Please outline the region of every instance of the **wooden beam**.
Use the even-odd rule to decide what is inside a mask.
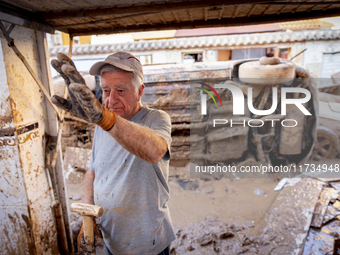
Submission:
[[[56,19],[61,19],[83,17],[91,17],[107,15],[126,15],[139,13],[140,14],[145,13],[165,11],[174,10],[189,9],[209,7],[214,7],[226,5],[233,5],[237,4],[240,5],[245,4],[270,2],[266,0],[216,0],[211,1],[201,0],[196,0],[194,1],[168,2],[166,4],[162,3],[155,3],[147,5],[135,5],[124,7],[119,7],[119,6],[107,8],[103,8],[82,10],[69,11],[47,12],[42,12],[36,13],[37,16],[47,20]]]
[[[302,1],[304,2],[299,2],[298,6],[294,8],[295,9],[291,11],[291,13],[295,13],[297,9],[301,6],[301,3],[303,3],[303,4],[307,1],[305,0]],[[290,4],[291,4],[291,3],[290,2]]]
[[[256,6],[257,5],[252,5],[252,6],[250,10],[247,15],[247,17],[250,17],[252,13]]]
[[[52,35],[55,31],[54,27],[49,24],[45,23],[45,21],[39,19],[38,20],[36,15],[32,12],[0,3],[0,21],[4,21],[12,24],[21,26],[48,33],[52,33]]]
[[[191,22],[193,22],[194,21],[193,16],[192,9],[188,9],[188,14],[190,18]]]
[[[178,23],[180,23],[180,19],[179,18],[176,11],[171,11],[177,22]]]
[[[289,0],[287,3],[287,5],[283,6],[277,13],[278,16],[285,8],[288,4],[289,3],[293,0]]]
[[[314,211],[312,221],[310,225],[310,226],[318,228],[321,228],[326,210],[332,196],[334,192],[332,191],[335,189],[331,188],[323,188],[315,208]]]
[[[122,22],[119,20],[117,20],[117,24],[118,23],[123,26],[125,27],[129,26],[125,23],[127,22]]]
[[[166,21],[165,20],[160,13],[157,13],[157,14],[159,18],[163,23],[164,24],[166,24]]]
[[[146,20],[150,25],[154,25],[153,24],[147,17],[147,15],[145,15],[141,16],[145,19],[143,20]]]
[[[302,178],[302,180],[292,185],[287,185],[281,190],[264,217],[259,224],[264,226],[264,240],[270,240],[266,246],[263,245],[259,247],[257,254],[302,254],[305,240],[307,237],[314,210],[321,192],[323,183],[314,179]],[[280,217],[280,223],[277,221]]]
[[[270,5],[269,4],[261,14],[261,16],[264,16],[265,15],[267,10],[272,6]]]
[[[332,4],[330,4],[328,5],[321,10],[324,11],[328,9]]]
[[[236,17],[238,8],[239,5],[236,5],[232,15],[233,20],[235,17]]]
[[[307,11],[308,12],[309,12],[314,9],[315,6],[310,7]],[[323,0],[322,2],[324,2]]]
[[[131,17],[131,18],[128,19],[131,20],[133,24],[134,24],[138,27],[141,25]]]
[[[255,4],[264,5],[262,4],[268,5],[266,4],[275,5],[299,5],[297,6],[304,5],[321,5],[336,4],[340,4],[340,1],[336,1],[332,2],[328,1],[326,2],[321,1],[317,2],[267,2],[257,3]]]
[[[203,8],[204,12],[204,18],[206,22],[208,19],[208,13],[206,8]]]
[[[220,10],[218,19],[220,20],[222,18],[225,6],[222,6]]]
[[[123,23],[119,21],[123,19],[127,19],[134,20],[131,18],[138,17],[143,17],[149,14],[142,14],[144,15],[138,14],[133,14],[135,15],[130,15],[115,17],[111,19],[96,20],[87,22],[78,23],[74,23],[66,25],[59,25],[55,26],[55,29],[60,30],[67,28],[78,26],[95,25],[108,23],[117,21],[124,26],[127,26]],[[160,15],[159,11],[158,13],[148,13],[151,14],[157,14],[159,17]],[[162,22],[165,24],[166,24],[166,22]],[[137,22],[132,22],[135,23]]]
[[[68,30],[68,32],[74,35],[90,35],[101,34],[120,33],[125,32],[148,31],[162,30],[173,29],[187,29],[208,27],[225,26],[240,26],[240,24],[244,25],[265,24],[278,22],[297,21],[295,20],[313,19],[340,16],[340,9],[329,9],[322,12],[315,10],[308,12],[298,12],[293,15],[290,13],[273,14],[261,16],[260,15],[248,17],[223,18],[219,21],[218,19],[205,21],[203,20],[196,20],[195,22],[187,21],[179,23],[174,23],[174,22],[165,24],[151,25],[140,24],[139,26],[129,26],[125,28],[118,28],[114,30],[110,29],[96,29],[86,30],[72,29],[72,25]]]

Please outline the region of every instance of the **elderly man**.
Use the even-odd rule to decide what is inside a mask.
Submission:
[[[137,58],[127,52],[116,52],[102,61],[95,63],[90,69],[90,75],[100,75],[105,107],[100,104],[77,71],[73,63],[66,55],[58,54],[58,60],[51,63],[63,76],[68,85],[70,100],[55,96],[51,99],[57,106],[86,121],[97,124],[89,167],[92,170],[87,172],[83,184],[83,202],[98,205],[104,208],[104,213],[100,220],[104,241],[109,254],[133,254],[146,255],[169,254],[169,245],[175,238],[167,203],[169,196],[168,182],[171,135],[171,122],[169,116],[165,112],[142,106],[141,99],[144,90],[142,66]]]

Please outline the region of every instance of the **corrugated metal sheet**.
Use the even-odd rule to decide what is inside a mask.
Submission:
[[[259,33],[252,34],[232,35],[184,38],[181,38],[158,40],[140,41],[136,42],[115,44],[97,45],[74,45],[72,55],[104,54],[117,51],[129,51],[164,50],[193,48],[210,47],[230,47],[237,46],[258,45],[274,43],[284,43],[300,41],[327,40],[331,40],[340,39],[340,30],[332,30],[329,29],[325,30],[312,30],[292,32]],[[53,56],[60,52],[67,54],[68,52],[68,46],[58,46],[49,49],[50,56]]]

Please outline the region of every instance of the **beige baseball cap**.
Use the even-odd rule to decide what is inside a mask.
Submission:
[[[111,65],[115,66],[123,70],[133,72],[138,75],[141,79],[143,82],[143,71],[142,66],[140,62],[136,57],[131,54],[127,52],[117,52],[115,53],[110,55],[104,60],[106,61],[101,61],[97,62],[90,67],[89,73],[92,75],[100,75],[100,72],[103,66],[108,64]]]

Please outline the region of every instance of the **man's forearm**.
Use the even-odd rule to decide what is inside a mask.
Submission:
[[[147,128],[141,126],[117,116],[116,122],[113,128],[108,132],[123,148],[146,161],[152,163],[156,163],[160,161],[167,151],[167,143],[164,139]]]
[[[87,170],[87,171],[84,177],[83,184],[83,190],[82,201],[83,203],[94,204],[94,188],[93,184],[95,177],[95,172],[91,170]]]

